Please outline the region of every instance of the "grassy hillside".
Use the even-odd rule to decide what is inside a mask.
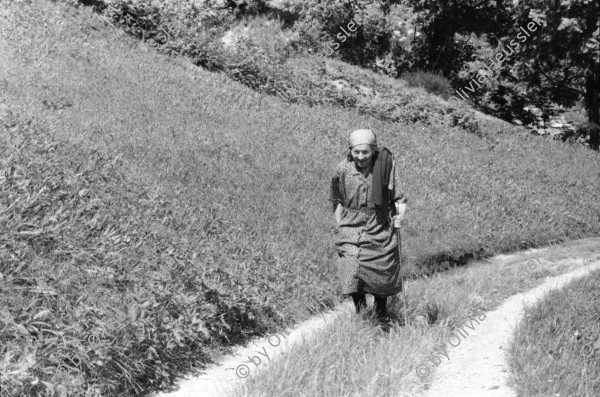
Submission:
[[[596,271],[588,277],[577,280],[560,290],[552,291],[543,301],[527,310],[524,321],[519,326],[509,350],[509,358],[511,366],[512,379],[518,392],[524,395],[596,396],[600,390],[600,346],[599,331],[600,309],[597,302],[600,298],[600,271]]]
[[[209,360],[207,345],[236,343],[249,335],[264,332],[278,320],[271,309],[250,298],[252,292],[216,266],[208,268],[201,259],[211,254],[210,249],[187,242],[186,226],[179,219],[186,214],[168,198],[129,178],[121,172],[119,157],[107,157],[94,150],[66,142],[55,141],[45,126],[34,119],[21,119],[4,107],[0,127],[0,146],[2,150],[0,193],[2,199],[0,269],[0,341],[0,384],[5,396],[36,395],[60,386],[65,391],[77,390],[102,395],[159,386],[181,371],[190,370],[195,362]]]
[[[450,85],[443,77],[430,75],[427,81],[415,78],[410,81],[420,88],[411,89],[406,82],[321,56],[325,39],[317,38],[320,22],[312,19],[326,3],[322,2],[316,9],[305,5],[293,12],[257,2],[238,2],[232,3],[185,0],[174,2],[167,0],[109,0],[94,8],[108,21],[162,53],[185,56],[192,62],[209,70],[222,72],[231,78],[257,91],[277,96],[285,101],[313,106],[331,105],[356,110],[362,114],[372,115],[383,120],[410,123],[418,122],[446,127],[459,126],[480,136],[487,132],[474,111],[464,104],[447,103],[436,96],[426,94],[425,90],[441,91],[446,99],[450,96]],[[368,7],[372,19],[377,20],[382,17],[376,7]],[[363,45],[368,48],[372,43],[368,40]],[[77,3],[72,0],[62,0],[71,3]],[[373,43],[379,40],[372,36]]]
[[[468,258],[599,234],[600,230],[600,158],[597,153],[548,141],[500,133],[484,139],[449,125],[394,123],[337,107],[291,104],[251,90],[223,75],[192,66],[186,59],[161,56],[84,8],[77,9],[43,0],[17,2],[2,0],[0,5],[0,90],[2,150],[2,258],[0,284],[2,385],[29,391],[60,385],[70,390],[97,390],[107,394],[163,385],[194,364],[200,366],[222,347],[285,323],[295,322],[336,301],[336,290],[331,208],[327,200],[331,172],[343,155],[348,131],[369,126],[399,158],[410,204],[404,240],[407,273],[413,276],[459,263]],[[101,329],[103,333],[90,338],[89,329]]]

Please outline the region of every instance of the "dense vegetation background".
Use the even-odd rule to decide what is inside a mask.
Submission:
[[[425,3],[300,2],[284,6],[258,1],[169,1],[153,0],[92,2],[95,12],[75,1],[1,1],[0,13],[0,68],[1,206],[0,217],[0,387],[10,395],[124,395],[166,385],[183,372],[204,364],[231,345],[301,319],[336,302],[328,186],[333,165],[344,155],[346,133],[358,126],[373,125],[383,143],[399,155],[412,211],[405,232],[406,275],[416,277],[497,253],[595,235],[600,232],[600,158],[584,146],[536,138],[505,122],[489,119],[465,103],[446,102],[467,63],[452,62],[452,68],[436,67],[430,57],[440,11]],[[509,103],[534,104],[549,112],[542,92]],[[489,51],[485,38],[461,30],[452,37],[461,44],[468,36]],[[322,44],[335,40],[341,45],[329,58],[322,57]],[[338,34],[352,19],[360,27],[342,42]],[[513,94],[498,83],[505,99]],[[512,108],[498,101],[500,110]]]
[[[97,7],[116,23],[124,25],[129,32],[170,53],[176,52],[191,56],[197,64],[228,72],[243,83],[273,94],[278,93],[289,100],[310,103],[335,103],[403,121],[422,118],[423,108],[429,113],[438,113],[424,104],[411,111],[406,102],[384,96],[386,105],[399,108],[393,116],[381,110],[380,103],[370,106],[342,89],[334,89],[329,83],[335,79],[314,67],[309,70],[289,67],[300,54],[321,54],[405,80],[445,97],[456,96],[480,75],[483,87],[460,97],[477,109],[509,121],[527,125],[536,131],[563,139],[579,140],[598,150],[600,78],[600,5],[594,0],[576,0],[554,3],[542,1],[527,1],[514,4],[501,0],[482,1],[470,0],[429,1],[425,0],[389,0],[371,1],[349,0],[303,0],[283,2],[259,0],[204,1],[190,0],[176,3],[163,0],[126,1],[110,0]],[[571,124],[553,122],[551,118],[578,104],[586,117],[566,117]],[[529,23],[534,21],[541,26],[522,37]],[[504,52],[506,56],[498,62],[497,54]],[[225,31],[229,40],[222,41]],[[232,51],[223,51],[223,44]]]

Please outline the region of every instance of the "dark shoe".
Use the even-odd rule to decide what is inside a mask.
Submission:
[[[364,293],[353,293],[351,295],[355,305],[356,312],[357,314],[361,312],[361,310],[366,309],[367,305],[366,301],[366,297]]]
[[[376,317],[380,320],[386,317],[387,317],[387,297],[382,297],[374,296],[374,307],[376,315]]]

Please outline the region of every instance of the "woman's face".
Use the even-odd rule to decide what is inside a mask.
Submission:
[[[372,145],[366,144],[355,145],[351,150],[351,153],[353,160],[358,168],[362,170],[367,169],[371,166],[374,151],[371,146]]]

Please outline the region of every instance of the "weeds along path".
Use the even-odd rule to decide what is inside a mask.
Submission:
[[[164,392],[148,394],[148,397],[214,397],[225,396],[228,389],[234,384],[260,369],[266,368],[268,364],[284,354],[296,343],[300,342],[305,338],[310,338],[312,334],[324,328],[339,316],[345,313],[350,313],[354,310],[351,303],[344,303],[334,310],[320,314],[304,322],[292,329],[269,335],[267,337],[255,340],[242,347],[235,348],[232,354],[221,358],[218,363],[209,367],[199,377],[188,377],[177,382],[173,388]]]
[[[555,264],[566,263],[576,266],[576,270],[557,276],[548,278],[541,285],[526,292],[511,296],[497,309],[485,313],[485,318],[478,324],[472,323],[474,330],[467,328],[468,336],[450,341],[446,347],[445,355],[436,354],[440,359],[439,364],[424,381],[421,397],[474,397],[517,396],[507,384],[508,368],[505,362],[505,351],[511,338],[513,329],[522,317],[525,306],[533,304],[551,289],[560,288],[576,278],[584,276],[600,266],[597,255],[593,258],[580,254],[590,246],[599,246],[600,239],[594,238],[568,242],[557,246],[498,256],[488,259],[499,264],[531,259],[532,255],[541,259],[551,259]],[[201,375],[179,380],[172,389],[158,393],[148,393],[146,397],[213,397],[226,396],[226,391],[238,382],[269,366],[295,344],[314,335],[342,315],[350,315],[353,310],[351,303],[346,303],[334,310],[317,316],[292,329],[256,340],[234,350],[233,354],[223,357],[219,362],[203,371]]]
[[[522,317],[525,307],[533,305],[552,289],[558,289],[577,278],[582,277],[594,270],[600,268],[600,260],[593,263],[585,265],[581,268],[559,276],[549,278],[541,285],[527,292],[514,295],[508,299],[497,309],[486,313],[485,318],[478,324],[474,324],[475,330],[466,329],[468,334],[463,337],[452,338],[445,352],[449,357],[438,355],[441,362],[433,375],[427,391],[424,392],[423,397],[513,397],[517,394],[508,386],[509,369],[506,363],[505,354],[511,339],[513,330]],[[573,259],[578,262],[584,262],[580,259]]]

